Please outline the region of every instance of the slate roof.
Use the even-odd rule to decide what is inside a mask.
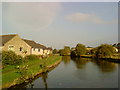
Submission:
[[[47,49],[45,46],[35,42],[36,41],[30,40],[23,39],[25,42],[33,48],[38,48]]]
[[[46,49],[51,50],[52,50],[52,47],[49,47]]]
[[[0,35],[0,46],[2,46],[10,40],[18,34],[11,34],[9,35]]]

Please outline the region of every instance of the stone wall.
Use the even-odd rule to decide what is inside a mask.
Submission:
[[[10,50],[14,51],[15,53],[22,56],[29,55],[31,54],[31,47],[25,42],[17,35],[14,37],[4,45],[3,50],[7,51]],[[12,47],[13,46],[13,48],[9,48]]]

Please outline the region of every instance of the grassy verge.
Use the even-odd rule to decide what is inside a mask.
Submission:
[[[18,73],[16,72],[18,72],[16,68],[16,66],[8,65],[10,66],[6,66],[2,71],[2,87],[5,88],[9,87],[16,84],[19,84],[21,82],[17,81],[22,76]],[[28,65],[29,68],[28,71],[27,75],[28,77],[32,75],[33,76],[37,74],[37,73],[41,73],[42,71],[42,67],[41,69],[40,64],[43,64],[44,63],[44,59],[39,59],[35,60],[32,60],[28,62],[24,63],[23,63],[20,65],[18,66],[21,67],[27,65]],[[48,67],[55,64],[57,62],[61,60],[61,57],[59,56],[51,56],[47,58],[46,61],[46,66]]]
[[[115,55],[110,58],[98,58],[101,60],[106,60],[111,62],[120,63],[120,55],[117,54]],[[92,58],[92,55],[83,55],[80,57],[87,58]]]
[[[120,59],[120,56],[116,55],[114,56],[112,56],[111,59]],[[92,55],[83,55],[80,57],[91,58],[92,58]]]
[[[87,58],[92,58],[92,55],[83,55],[80,57]]]

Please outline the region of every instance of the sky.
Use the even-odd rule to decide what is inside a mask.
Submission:
[[[21,38],[32,40],[36,41],[36,42],[44,45],[50,47],[59,49],[64,47],[65,46],[75,47],[77,43],[81,43],[87,46],[94,47],[98,46],[98,45],[106,43],[109,44],[113,44],[118,42],[118,3],[116,2],[66,2],[3,2],[2,5],[2,33],[0,33],[1,34],[19,34]]]

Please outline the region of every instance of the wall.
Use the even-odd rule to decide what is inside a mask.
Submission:
[[[14,37],[4,45],[3,50],[8,51],[9,48],[7,48],[11,45],[15,46],[14,47],[13,51],[17,54],[22,56],[29,55],[30,55],[30,53],[31,47],[25,42],[17,35]],[[22,47],[22,51],[20,51],[20,47]],[[28,51],[27,52],[25,55],[24,51]]]
[[[43,49],[40,49],[40,51],[38,51],[38,48],[32,48],[32,54],[39,55],[43,55]]]

